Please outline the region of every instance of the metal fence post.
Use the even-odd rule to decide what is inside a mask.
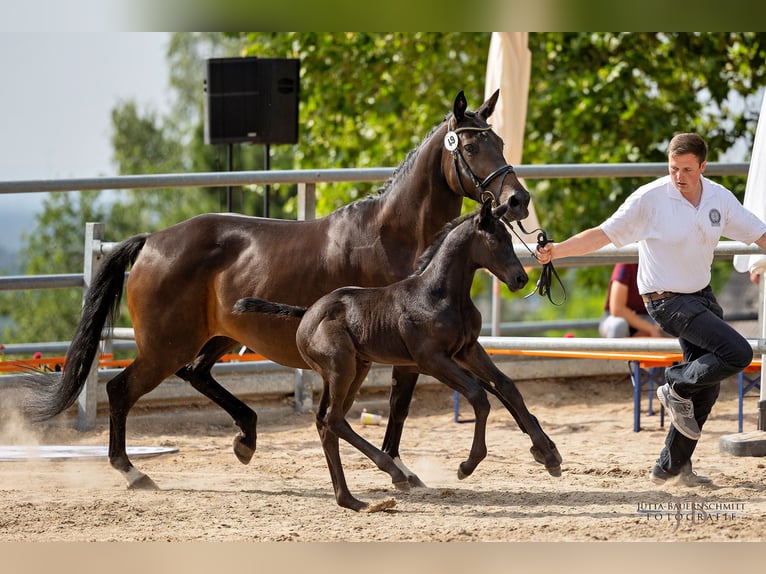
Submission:
[[[307,413],[311,411],[313,407],[313,386],[303,369],[295,369],[295,411],[298,413]],[[313,220],[316,216],[316,183],[298,183],[298,220]]]
[[[313,408],[313,384],[304,369],[295,369],[295,412],[300,414],[305,413],[309,413]]]
[[[86,223],[84,248],[83,291],[83,301],[98,270],[101,258],[101,250],[100,245],[104,238],[105,223]],[[83,431],[95,428],[97,411],[98,355],[91,366],[85,385],[78,398],[77,430]]]
[[[316,218],[316,183],[298,183],[298,209],[297,220],[311,220]]]

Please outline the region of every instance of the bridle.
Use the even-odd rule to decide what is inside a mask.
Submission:
[[[481,203],[491,200],[493,206],[498,206],[497,196],[488,187],[490,183],[498,177],[502,176],[498,190],[501,190],[508,174],[515,173],[513,166],[507,164],[498,168],[480,181],[468,164],[461,151],[458,134],[466,131],[483,132],[491,130],[491,126],[483,127],[468,126],[452,129],[452,122],[454,118],[450,118],[444,140],[445,148],[452,154],[455,173],[463,195],[467,195],[462,184],[461,169],[469,178],[478,191]],[[566,299],[566,290],[551,261],[542,265],[541,273],[534,290],[523,298],[527,298],[536,292],[541,296],[546,296],[553,305],[562,305]],[[522,232],[528,235],[537,231],[537,247],[542,247],[550,242],[545,231],[539,228],[531,232],[527,232],[520,221],[517,222]],[[557,303],[552,300],[551,287],[554,277],[562,287],[563,299]],[[519,235],[509,220],[503,215],[502,220],[505,224],[527,249],[534,258],[539,261],[536,253],[531,250]]]
[[[497,203],[495,195],[491,190],[487,189],[490,183],[497,178],[502,176],[497,190],[501,190],[508,174],[516,172],[512,166],[507,164],[498,168],[480,181],[476,175],[472,170],[463,156],[459,142],[458,134],[462,132],[486,132],[491,130],[491,126],[483,127],[476,127],[468,126],[452,129],[451,125],[454,118],[450,118],[448,125],[448,130],[444,138],[444,142],[445,148],[453,155],[453,163],[457,180],[463,195],[467,195],[462,182],[461,171],[466,174],[477,190],[480,198],[483,202],[484,195],[489,194],[492,196],[494,205]]]

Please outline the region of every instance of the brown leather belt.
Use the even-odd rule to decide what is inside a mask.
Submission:
[[[665,291],[661,293],[653,292],[641,295],[645,303],[662,300],[671,297],[681,294],[676,292]],[[698,295],[702,294],[702,291],[698,291],[693,293],[689,293],[689,295]]]
[[[678,293],[674,292],[665,291],[661,293],[653,292],[641,295],[645,303],[649,303],[649,302],[661,300],[678,295]]]

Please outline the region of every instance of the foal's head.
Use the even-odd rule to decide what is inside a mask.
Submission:
[[[512,292],[519,290],[527,284],[528,276],[515,252],[510,234],[503,220],[509,205],[505,203],[493,209],[490,201],[485,201],[479,213],[474,217],[474,226],[476,237],[474,244],[473,253],[477,263],[482,267],[487,269],[501,281],[505,283]]]

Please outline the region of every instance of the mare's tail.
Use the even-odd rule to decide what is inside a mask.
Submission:
[[[86,294],[80,322],[71,341],[61,377],[56,374],[40,374],[27,377],[24,384],[27,390],[24,408],[25,413],[30,419],[38,421],[49,419],[62,412],[74,403],[83,387],[99,348],[103,329],[111,326],[118,313],[127,269],[136,259],[146,242],[148,234],[141,234],[130,238],[120,243],[108,254]]]
[[[306,311],[306,308],[268,301],[254,297],[248,297],[237,300],[232,311],[236,314],[253,313],[272,314],[287,318],[302,318]]]

